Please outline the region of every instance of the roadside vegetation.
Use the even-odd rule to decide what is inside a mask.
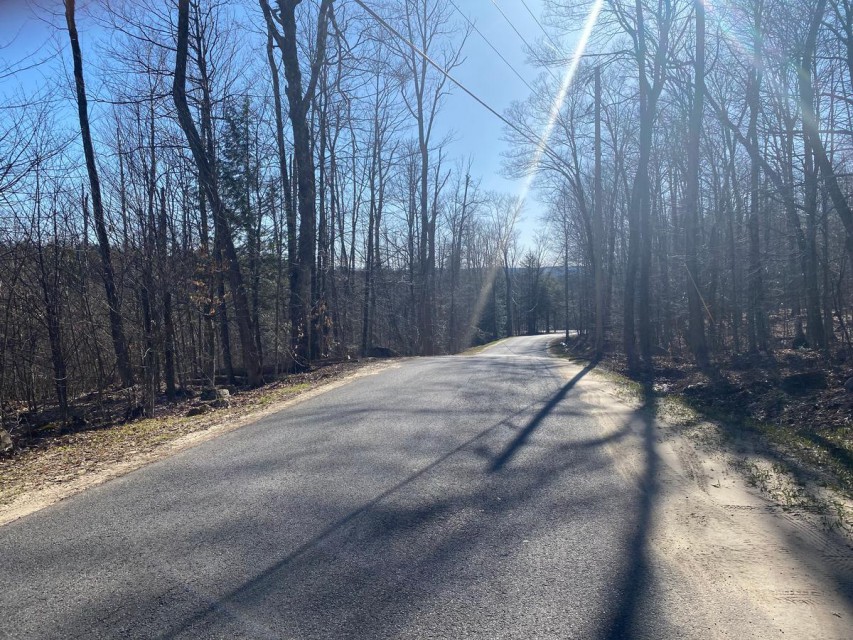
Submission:
[[[289,375],[256,389],[234,389],[231,394],[225,386],[212,398],[194,393],[179,401],[169,403],[163,397],[155,418],[134,417],[122,418],[105,414],[107,401],[98,407],[90,400],[77,399],[75,406],[91,415],[97,412],[105,416],[102,422],[66,428],[61,421],[49,422],[27,433],[27,437],[19,439],[14,450],[0,459],[0,522],[3,518],[3,509],[22,497],[47,489],[59,494],[77,480],[84,489],[88,479],[140,460],[151,461],[169,453],[187,436],[202,436],[206,432],[228,430],[260,418],[304,394],[381,365],[372,360],[332,364],[301,373]],[[111,406],[121,408],[127,404],[121,398],[112,400]]]

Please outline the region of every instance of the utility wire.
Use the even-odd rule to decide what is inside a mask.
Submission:
[[[499,12],[510,26],[515,32],[516,34],[528,48],[532,50],[533,47],[530,44],[525,38],[519,31],[515,25],[509,18],[499,5],[496,0],[490,0],[494,6]]]
[[[566,167],[571,171],[572,167],[555,151],[548,145],[546,140],[539,139],[509,120],[488,104],[455,78],[440,65],[431,59],[425,52],[420,49],[361,0],[353,0],[376,21],[394,36],[403,42],[416,53],[469,96],[527,141],[539,147],[551,157],[557,163]]]
[[[453,0],[448,0],[453,7],[467,22],[470,26],[486,43],[498,56],[514,73],[531,92],[535,92],[533,88],[527,81],[505,57],[501,53],[491,42],[478,28],[474,22],[465,14],[461,10]]]
[[[530,8],[526,1],[527,0],[521,0],[522,4],[528,13],[551,44],[557,53],[561,52],[561,47],[553,38],[544,27],[542,23]]]
[[[530,52],[534,52],[534,48],[520,32],[512,21],[502,9],[496,0],[491,0],[493,5],[521,40],[527,47]],[[545,66],[546,69],[553,79],[559,82],[560,80],[549,67]]]

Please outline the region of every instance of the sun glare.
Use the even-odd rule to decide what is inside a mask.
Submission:
[[[596,24],[603,5],[604,0],[594,0],[572,56],[567,67],[558,92],[552,104],[546,124],[539,138],[539,142],[521,192],[514,213],[513,226],[514,226],[530,192],[541,159],[552,133],[554,126],[565,101],[568,91],[571,86],[593,30]],[[484,308],[487,294],[494,282],[496,275],[496,269],[492,269],[485,281],[477,303],[474,308],[469,326],[476,325]]]

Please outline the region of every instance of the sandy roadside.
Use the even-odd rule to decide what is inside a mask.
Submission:
[[[639,401],[634,402],[615,392],[613,382],[593,371],[578,384],[583,399],[602,427],[602,440],[622,474],[647,487],[647,497],[637,534],[637,547],[653,585],[644,605],[667,617],[676,628],[692,630],[688,635],[713,638],[797,638],[848,639],[853,625],[853,540],[841,530],[829,531],[818,515],[784,508],[750,485],[729,456],[711,444],[700,444],[680,434],[670,423],[652,417],[652,412]],[[566,377],[574,376],[581,367],[566,364]]]

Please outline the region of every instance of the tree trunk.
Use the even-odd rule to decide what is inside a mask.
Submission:
[[[372,337],[370,312],[373,293],[374,231],[376,220],[377,196],[377,168],[379,152],[378,127],[378,118],[375,114],[374,123],[374,133],[373,146],[371,152],[371,163],[368,178],[369,199],[368,208],[368,222],[366,256],[364,270],[364,292],[362,306],[362,317],[361,350],[362,356],[366,356],[372,345]]]
[[[821,312],[818,279],[817,235],[818,171],[815,165],[816,147],[822,145],[816,125],[804,127],[804,205],[806,216],[806,232],[803,241],[802,254],[807,312],[807,333],[808,341],[813,348],[823,348],[827,344]],[[812,82],[813,57],[818,33],[825,9],[825,0],[819,0],[809,30],[800,63],[798,78],[799,93],[803,114],[803,121],[813,121],[816,117],[814,88]]]
[[[766,350],[768,345],[768,330],[764,307],[763,268],[760,255],[759,215],[760,209],[760,165],[756,154],[751,154],[750,185],[750,208],[747,222],[749,246],[748,299],[747,324],[749,348],[751,352]],[[761,25],[760,16],[756,16],[756,31],[754,39],[756,64],[750,69],[747,96],[749,112],[749,123],[747,136],[749,143],[754,150],[758,150],[757,118],[760,107],[760,94],[761,74],[759,65],[761,58]]]
[[[229,384],[236,385],[230,337],[230,330],[227,305],[223,259],[220,234],[216,233],[214,240],[214,257],[216,284],[217,308],[216,314],[219,324],[220,345],[223,359],[223,365]]]
[[[176,392],[175,373],[175,333],[172,309],[172,296],[167,266],[168,240],[168,225],[165,187],[160,188],[160,204],[157,237],[160,273],[159,272],[162,293],[164,373],[167,397],[170,401],[175,399]]]
[[[297,260],[297,225],[292,193],[293,186],[288,172],[287,159],[284,136],[284,128],[279,75],[273,56],[273,39],[272,26],[268,24],[267,56],[270,68],[274,101],[276,129],[276,141],[278,152],[279,168],[285,216],[287,256],[286,269],[288,276],[288,288],[290,301],[289,310],[289,317],[291,324],[295,327],[293,311],[298,308],[295,293],[298,282]],[[288,368],[292,367],[292,351],[288,355]],[[296,332],[291,331],[291,345],[295,343]]]
[[[328,14],[332,4],[331,0],[322,0],[319,10],[316,37],[315,56],[310,65],[310,78],[303,94],[302,73],[297,44],[297,24],[295,12],[299,0],[279,0],[277,16],[273,16],[267,0],[259,0],[270,33],[279,47],[287,83],[286,88],[292,132],[297,186],[297,200],[299,215],[299,234],[297,242],[298,269],[294,270],[291,295],[294,302],[291,306],[291,318],[295,341],[293,345],[294,359],[297,366],[307,368],[313,356],[312,349],[313,308],[312,287],[316,274],[316,191],[314,159],[307,116],[325,58]],[[275,27],[274,19],[283,28],[280,34]]]
[[[86,91],[84,82],[82,57],[75,20],[75,0],[65,0],[65,13],[72,53],[79,121],[87,171],[89,179],[94,219],[102,263],[106,296],[109,309],[110,327],[116,358],[116,366],[123,386],[128,387],[132,386],[134,381],[120,308],[120,302],[116,291],[114,274],[102,200],[100,184],[90,130]]]
[[[700,167],[701,139],[704,105],[705,43],[705,9],[703,0],[695,0],[694,5],[696,33],[694,72],[694,91],[692,108],[690,113],[685,203],[686,262],[687,276],[688,318],[688,343],[699,368],[706,369],[709,364],[700,286],[701,281],[699,269],[698,250],[699,246]]]
[[[216,266],[219,260],[211,259],[208,217],[203,187],[199,184],[198,192],[200,225],[200,252],[201,274],[199,281],[206,281],[206,285],[202,284],[200,294],[204,301],[201,306],[203,327],[201,367],[205,386],[212,389],[215,385],[216,359],[216,344],[214,320],[216,313],[216,306],[214,302],[219,275]]]
[[[257,352],[248,299],[226,211],[219,194],[215,172],[191,116],[185,90],[188,47],[189,13],[189,0],[179,0],[178,32],[175,74],[172,93],[180,125],[188,141],[208,203],[211,208],[217,236],[225,261],[235,308],[235,312],[245,368],[249,386],[258,386],[263,383],[259,356]]]
[[[605,245],[604,238],[602,171],[601,107],[601,69],[598,65],[595,69],[594,81],[595,103],[594,177],[593,206],[593,235],[591,260],[593,269],[594,287],[594,307],[595,311],[594,326],[594,348],[596,357],[601,357],[604,349],[604,274],[603,270]]]

